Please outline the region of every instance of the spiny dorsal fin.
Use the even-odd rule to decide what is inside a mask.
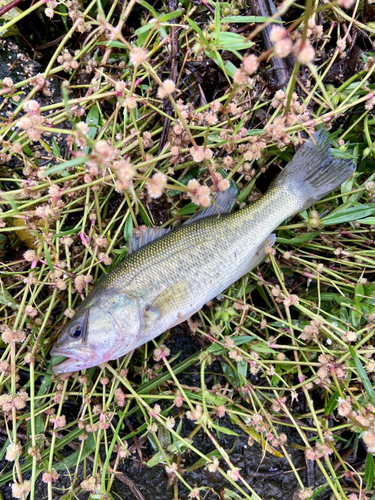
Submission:
[[[183,223],[188,224],[207,217],[209,216],[230,213],[236,201],[238,192],[237,187],[231,186],[227,191],[216,193],[211,206],[195,214],[188,220]],[[148,227],[141,231],[139,236],[134,236],[130,241],[128,245],[128,253],[130,254],[138,250],[147,244],[152,242],[169,233],[173,229]]]
[[[238,192],[237,187],[232,186],[224,192],[218,192],[215,196],[211,205],[203,210],[200,211],[192,216],[191,218],[184,222],[184,224],[189,224],[198,220],[214,215],[218,216],[221,214],[226,214],[230,213],[236,201]]]
[[[149,243],[158,239],[171,231],[171,229],[163,228],[156,228],[148,227],[141,231],[139,236],[135,236],[129,241],[128,248],[128,253],[130,254],[138,250]]]

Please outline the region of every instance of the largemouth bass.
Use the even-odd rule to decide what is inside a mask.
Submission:
[[[121,357],[176,325],[186,320],[229,286],[261,262],[265,255],[265,248],[275,242],[275,236],[270,233],[286,219],[309,207],[340,185],[353,173],[355,166],[352,161],[332,157],[326,133],[318,132],[301,147],[264,196],[244,209],[230,213],[234,203],[233,189],[219,195],[215,204],[172,231],[152,229],[147,230],[141,241],[133,240],[130,246],[130,254],[115,268],[100,281],[78,308],[74,316],[64,328],[52,350],[52,355],[67,356],[65,360],[52,368],[57,373],[74,371],[91,367]]]

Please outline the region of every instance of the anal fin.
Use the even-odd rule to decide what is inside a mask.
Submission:
[[[248,268],[247,268],[246,272],[248,272],[258,265],[265,257],[266,256],[265,251],[266,247],[273,246],[276,240],[276,234],[273,233],[264,240],[256,249],[248,264]]]

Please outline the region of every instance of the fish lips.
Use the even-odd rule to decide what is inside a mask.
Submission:
[[[67,359],[57,364],[52,367],[52,371],[55,373],[61,373],[72,372],[77,371],[81,369],[89,368],[96,365],[97,363],[94,349],[88,346],[82,346],[75,350],[73,355],[70,349],[56,346],[52,348],[51,353],[52,356],[65,356]]]

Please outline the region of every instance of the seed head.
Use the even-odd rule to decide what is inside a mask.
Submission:
[[[300,38],[299,40],[297,40],[293,48],[294,55],[296,56],[298,62],[305,65],[311,63],[313,60],[315,55],[315,51],[308,39],[307,41],[306,39],[304,43]]]
[[[244,58],[242,62],[242,66],[244,70],[248,75],[253,75],[251,74],[255,73],[258,68],[259,65],[258,58],[253,54],[250,55],[245,57]]]
[[[191,148],[190,149],[190,153],[194,161],[198,163],[203,162],[206,157],[205,152],[202,148],[196,147],[198,148],[193,147]]]
[[[350,398],[344,399],[339,397],[338,400],[337,410],[339,415],[345,417],[347,417],[351,412],[352,407],[351,405]]]
[[[158,97],[162,99],[163,99],[174,92],[176,87],[174,81],[169,79],[163,81],[161,86],[159,87],[158,92]]]
[[[346,9],[349,9],[355,2],[355,0],[338,0],[338,5]]]
[[[370,430],[372,431],[368,431],[363,434],[363,440],[366,446],[369,453],[375,453],[375,434],[374,430]]]
[[[133,47],[130,51],[130,53],[129,58],[132,65],[136,67],[141,64],[145,62],[147,60],[148,52],[145,50],[139,47]]]
[[[219,181],[217,185],[218,189],[223,192],[230,188],[230,184],[229,180],[225,179],[223,179]]]
[[[123,107],[130,109],[135,109],[137,106],[137,102],[135,98],[133,97],[127,97],[123,102]]]
[[[224,405],[217,407],[216,412],[218,417],[220,418],[224,417],[226,413],[226,409]]]
[[[233,76],[233,80],[235,84],[239,85],[243,85],[247,83],[248,81],[248,75],[242,69],[238,68],[234,73]]]
[[[17,456],[21,455],[22,451],[22,447],[20,443],[11,443],[7,448],[6,453],[6,457],[5,457],[7,461],[13,461],[15,460]]]
[[[219,461],[217,457],[213,457],[211,458],[212,462],[213,463],[209,463],[207,466],[208,471],[211,472],[216,472],[219,468]]]
[[[174,404],[175,404],[176,407],[182,407],[184,400],[182,395],[180,391],[177,391]]]
[[[129,161],[125,160],[119,160],[113,164],[113,168],[115,171],[119,180],[126,186],[130,186],[133,178],[134,178],[136,172],[134,167],[133,166]]]
[[[279,58],[284,58],[288,56],[291,53],[293,46],[292,42],[290,38],[286,38],[276,42],[274,45],[274,55]]]
[[[279,41],[288,36],[288,32],[284,27],[275,25],[275,26],[272,27],[269,38],[272,43],[275,43]]]
[[[298,494],[298,498],[301,500],[304,500],[308,498],[313,494],[313,490],[310,488],[306,489],[305,489]]]
[[[4,343],[10,343],[14,342],[17,343],[23,343],[26,337],[24,332],[22,331],[13,331],[9,329],[6,329],[2,334],[1,336]]]
[[[156,172],[148,182],[147,187],[148,194],[153,198],[158,198],[162,195],[163,191],[167,183],[167,177],[164,173],[160,172]]]
[[[59,475],[57,471],[53,469],[49,472],[47,472],[43,473],[42,477],[42,481],[45,483],[51,483],[59,479]]]
[[[36,258],[36,252],[33,250],[26,250],[28,251],[24,252],[23,256],[26,261],[31,262],[35,260]]]
[[[51,422],[54,423],[54,428],[62,428],[66,426],[66,417],[63,415],[62,415],[59,417],[51,418]]]
[[[24,107],[25,111],[29,112],[34,114],[35,113],[39,112],[40,106],[37,100],[30,100],[25,102]]]
[[[31,484],[29,480],[26,480],[20,483],[13,483],[12,486],[12,493],[14,498],[21,498],[31,491]]]
[[[8,77],[7,77],[5,78],[4,78],[2,82],[4,86],[9,88],[13,87],[14,84],[12,79]]]
[[[239,479],[239,470],[238,468],[234,468],[227,471],[227,473],[228,477],[234,481],[238,481]]]

